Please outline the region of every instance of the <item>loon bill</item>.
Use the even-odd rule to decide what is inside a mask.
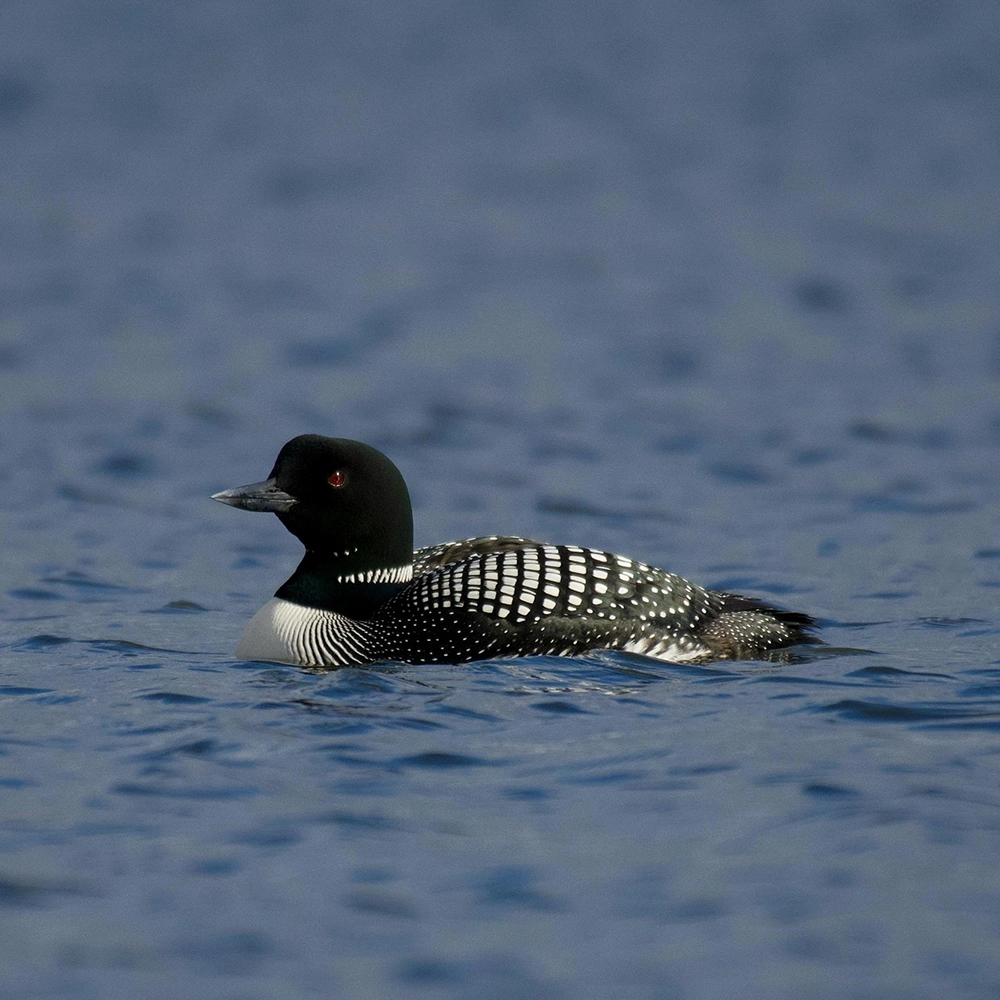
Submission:
[[[248,510],[273,512],[307,549],[297,569],[250,621],[235,650],[239,658],[332,667],[394,661],[409,663],[457,663],[490,658],[544,655],[575,656],[597,648],[623,650],[674,662],[758,658],[799,643],[817,643],[814,620],[806,614],[778,609],[753,598],[705,589],[676,575],[613,553],[510,536],[479,537],[413,550],[412,509],[407,487],[397,467],[378,450],[357,441],[302,434],[282,447],[268,480],[216,493],[211,499]]]

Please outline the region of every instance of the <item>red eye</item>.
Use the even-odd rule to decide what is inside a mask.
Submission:
[[[342,470],[335,470],[328,478],[328,482],[331,487],[338,489],[346,485],[347,479],[346,473]]]

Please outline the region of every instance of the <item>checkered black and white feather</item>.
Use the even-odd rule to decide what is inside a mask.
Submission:
[[[258,613],[260,627],[249,626],[244,641],[259,659],[264,638],[277,643],[266,658],[329,666],[391,661],[415,663],[459,662],[498,657],[541,655],[577,655],[593,649],[621,649],[675,662],[752,656],[799,641],[808,641],[808,617],[771,608],[752,599],[707,590],[673,574],[618,555],[580,547],[545,544],[517,537],[489,536],[420,549],[414,553],[413,580],[368,620],[356,621],[330,611],[300,607],[275,598]]]

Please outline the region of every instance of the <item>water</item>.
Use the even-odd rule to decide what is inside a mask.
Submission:
[[[1000,373],[994,5],[708,4],[482,4],[82,5],[55,1],[5,4],[1,72],[0,287],[0,975],[3,997],[27,998],[595,998],[980,998],[1000,993],[999,617]],[[359,437],[388,452],[414,494],[418,545],[494,531],[601,547],[819,616],[827,644],[791,662],[672,666],[625,655],[317,672],[233,660],[239,630],[297,563],[298,547],[276,520],[211,504],[210,493],[265,476],[281,443],[301,431]]]

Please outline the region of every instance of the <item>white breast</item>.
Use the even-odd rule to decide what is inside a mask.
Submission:
[[[273,598],[251,618],[236,648],[236,656],[242,659],[278,662],[300,665],[332,666],[366,662],[366,658],[357,645],[364,625],[332,612],[305,607],[277,598]]]

